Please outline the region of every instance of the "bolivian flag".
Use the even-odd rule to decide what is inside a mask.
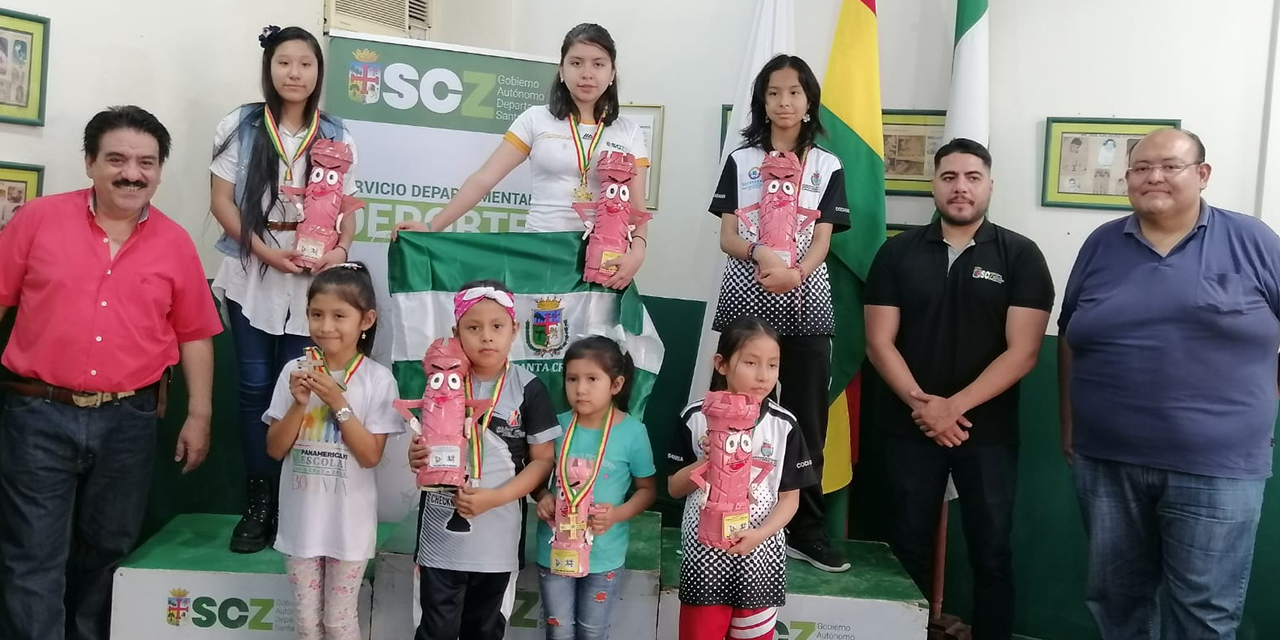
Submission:
[[[830,421],[825,451],[823,490],[831,493],[849,484],[856,450],[859,409],[859,381],[857,375],[866,352],[862,297],[863,284],[874,255],[886,237],[883,148],[875,0],[843,0],[822,88],[821,118],[828,137],[821,144],[842,160],[850,209],[851,229],[833,236],[827,261],[833,293],[836,327],[833,349]]]

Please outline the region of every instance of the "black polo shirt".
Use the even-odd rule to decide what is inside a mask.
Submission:
[[[1006,349],[1006,314],[1011,305],[1051,311],[1054,300],[1052,280],[1044,256],[1032,240],[984,220],[973,240],[948,269],[948,246],[942,237],[940,220],[902,233],[886,241],[875,257],[866,282],[865,304],[900,308],[900,323],[895,344],[924,392],[948,398],[971,383]],[[964,414],[973,423],[968,443],[1017,442],[1018,433],[1018,385]],[[889,390],[882,406],[889,431],[924,437],[912,420],[910,408]]]

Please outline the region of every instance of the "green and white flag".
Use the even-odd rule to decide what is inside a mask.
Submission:
[[[972,139],[984,145],[989,145],[990,125],[990,112],[989,21],[987,0],[957,0],[955,39],[950,94],[943,139],[949,140],[959,137]]]
[[[537,375],[546,384],[558,409],[567,409],[563,387],[563,355],[568,345],[580,338],[599,334],[615,339],[632,358],[636,367],[629,411],[640,418],[663,360],[664,348],[634,284],[622,293],[582,281],[580,256],[583,243],[578,232],[561,233],[406,233],[389,246],[388,283],[391,296],[391,322],[379,323],[393,332],[391,345],[393,368],[403,398],[420,397],[426,382],[420,362],[431,340],[452,335],[454,295],[468,281],[491,278],[504,282],[514,294],[519,331],[510,353],[510,360]]]

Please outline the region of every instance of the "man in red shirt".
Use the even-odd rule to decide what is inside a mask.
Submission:
[[[184,473],[199,466],[208,452],[213,362],[212,337],[222,329],[190,234],[150,204],[170,148],[170,135],[153,114],[127,105],[100,112],[86,126],[84,142],[86,169],[93,188],[40,198],[23,206],[0,233],[0,319],[16,306],[15,326],[2,363],[21,378],[9,385],[4,411],[0,415],[0,638],[11,640],[106,639],[108,632],[113,571],[134,546],[144,515],[155,449],[158,408],[168,367],[181,362],[189,393],[188,413],[176,446],[175,461],[185,461]]]

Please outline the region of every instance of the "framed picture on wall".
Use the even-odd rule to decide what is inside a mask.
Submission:
[[[0,230],[6,225],[13,216],[17,208],[26,202],[41,195],[44,166],[12,163],[0,161]]]
[[[1045,206],[1116,210],[1128,210],[1130,206],[1125,176],[1129,154],[1140,139],[1152,130],[1180,126],[1180,119],[1052,118],[1047,118],[1041,204]]]
[[[942,144],[946,111],[914,110],[883,110],[882,115],[886,194],[931,197],[931,181],[933,174],[933,156]]]
[[[638,124],[645,137],[646,147],[648,148],[650,165],[646,177],[645,201],[647,209],[654,210],[658,208],[661,167],[664,109],[663,105],[625,104],[620,106],[620,113]]]
[[[49,19],[41,17],[0,8],[0,122],[39,126],[44,124],[45,100],[48,66]]]

